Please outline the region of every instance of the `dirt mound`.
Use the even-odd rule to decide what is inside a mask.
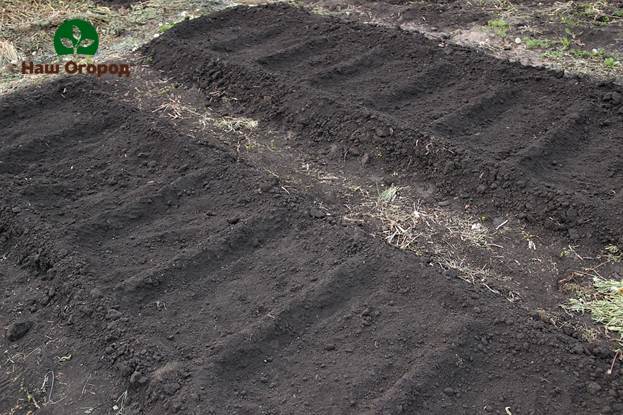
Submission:
[[[464,414],[479,413],[620,413],[623,388],[619,377],[604,376],[612,355],[598,347],[588,347],[575,338],[509,304],[504,298],[467,286],[450,274],[440,275],[422,260],[374,240],[356,227],[341,224],[336,206],[321,211],[310,196],[283,191],[274,178],[238,160],[211,135],[193,138],[150,112],[119,101],[132,87],[127,80],[108,81],[76,78],[57,81],[1,100],[0,179],[5,195],[0,202],[0,242],[6,260],[0,263],[6,294],[0,301],[3,322],[31,321],[31,329],[21,339],[2,346],[25,355],[42,341],[72,339],[63,350],[72,353],[63,360],[58,350],[47,359],[28,359],[23,374],[24,384],[41,386],[42,371],[52,370],[62,382],[36,396],[42,404],[50,392],[55,404],[44,407],[44,413],[82,413],[90,398],[92,408],[113,403],[125,413],[251,414],[370,413]],[[7,411],[20,396],[19,383],[13,382],[10,399],[0,410]],[[97,383],[97,394],[83,393]]]
[[[536,221],[575,239],[621,240],[621,217],[612,213],[623,209],[623,199],[620,194],[623,171],[623,95],[620,87],[610,84],[597,84],[589,80],[490,58],[479,52],[432,41],[417,34],[315,16],[298,9],[278,5],[266,7],[238,8],[178,25],[143,49],[154,65],[190,85],[236,97],[255,116],[300,132],[309,139],[300,144],[313,147],[326,156],[331,146],[338,146],[347,159],[364,156],[365,161],[388,167],[388,171],[412,172],[435,182],[440,187],[478,209],[508,208],[532,223]]]

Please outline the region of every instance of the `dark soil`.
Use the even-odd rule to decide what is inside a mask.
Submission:
[[[614,414],[623,412],[623,375],[617,361],[612,375],[606,374],[614,355],[602,345],[583,343],[574,331],[559,329],[509,303],[505,298],[463,283],[451,271],[442,275],[424,259],[389,247],[357,226],[342,223],[340,205],[314,204],[315,195],[284,190],[266,170],[243,161],[210,131],[196,136],[144,106],[125,100],[135,89],[134,78],[109,80],[78,76],[54,81],[0,99],[0,265],[3,293],[0,297],[0,325],[11,333],[24,322],[29,328],[17,338],[2,337],[3,358],[0,362],[0,413],[22,413],[63,414],[86,413],[122,414],[503,414]],[[435,164],[452,153],[412,128],[408,114],[421,123],[427,112],[389,110],[387,98],[374,101],[381,109],[347,103],[345,98],[361,100],[347,85],[372,93],[357,77],[368,79],[381,96],[391,96],[390,83],[381,88],[377,70],[389,62],[388,83],[400,67],[397,50],[383,50],[389,38],[401,45],[403,35],[318,19],[296,10],[276,6],[256,9],[239,9],[185,24],[149,48],[155,63],[179,72],[180,81],[194,79],[204,87],[228,86],[259,113],[310,134],[305,144],[321,150],[331,141],[369,153],[381,164],[378,153],[395,166],[411,154],[405,138],[421,139],[416,148],[430,142],[430,165],[416,149],[413,162],[435,173]],[[322,49],[333,40],[328,34],[300,45],[301,38],[292,38],[291,49],[282,49],[282,32],[292,36],[303,22],[309,31],[333,28],[349,47],[339,54],[362,52],[361,39],[377,40],[379,48],[352,58],[351,68],[341,64],[324,78],[306,79],[300,66],[322,68],[331,59],[339,62],[338,50],[329,55]],[[452,69],[452,55],[471,56],[466,50],[441,49],[440,63]],[[569,81],[543,75],[543,85],[561,88]],[[450,174],[461,169],[459,159],[439,166]],[[273,42],[275,57],[252,58]],[[357,122],[360,127],[353,141],[342,136]],[[266,32],[239,32],[267,23]],[[612,110],[594,104],[597,116]],[[517,82],[538,82],[521,76]],[[174,50],[163,48],[175,40]],[[305,83],[291,81],[299,75]],[[490,168],[476,163],[473,169]]]
[[[586,14],[584,8],[592,2],[521,0],[500,3],[457,0],[393,0],[379,1],[357,0],[305,0],[306,5],[320,5],[334,11],[347,11],[354,6],[360,8],[364,15],[369,12],[394,22],[398,25],[407,24],[425,25],[426,29],[433,32],[444,31],[449,32],[459,29],[469,29],[475,25],[486,26],[489,20],[496,19],[502,15],[509,24],[509,38],[514,40],[515,36],[541,38],[545,36],[550,39],[556,41],[563,37],[572,38],[572,48],[582,50],[603,49],[608,53],[620,55],[623,51],[621,47],[623,40],[623,20],[614,15],[623,7],[623,2],[616,0],[596,4],[601,14]],[[509,10],[513,11],[510,20],[508,14]],[[559,13],[552,13],[556,8]],[[506,6],[512,3],[512,8]]]
[[[305,4],[318,4],[332,11],[348,10],[351,6],[362,7],[383,14],[388,13],[388,4],[392,7],[397,23],[402,23],[407,21],[435,26],[439,29],[452,29],[478,23],[485,23],[490,18],[490,14],[477,5],[470,2],[459,0],[421,1],[399,0],[379,1],[355,0],[347,2],[340,0],[308,0]]]
[[[119,101],[129,81],[99,81],[77,78],[61,80],[0,100],[2,159],[0,178],[5,194],[0,206],[0,220],[5,294],[0,301],[2,324],[28,320],[34,323],[21,340],[2,342],[13,353],[35,349],[44,334],[56,341],[75,338],[63,350],[74,357],[62,364],[59,352],[28,364],[21,374],[23,385],[38,385],[48,369],[57,373],[56,400],[65,394],[75,398],[44,406],[41,413],[78,413],[89,398],[105,411],[127,389],[124,413],[253,414],[401,413],[444,414],[504,413],[506,407],[519,414],[582,413],[616,413],[622,410],[623,387],[616,365],[614,377],[604,375],[612,357],[606,348],[589,346],[512,306],[499,296],[470,287],[450,275],[443,276],[418,258],[375,241],[356,227],[342,225],[330,211],[319,214],[308,196],[285,193],[272,178],[241,162],[209,136],[196,139],[183,134],[171,124]],[[7,389],[11,396],[0,410],[7,411],[21,395],[15,382]],[[94,395],[85,398],[80,390],[97,383]],[[43,403],[48,392],[36,396]]]
[[[505,207],[515,211],[527,221],[539,223],[577,240],[622,241],[621,216],[614,213],[622,210],[621,184],[623,177],[623,97],[621,87],[541,69],[498,60],[473,50],[441,44],[413,33],[310,15],[302,10],[281,6],[231,9],[220,14],[183,23],[151,43],[144,51],[154,65],[186,83],[210,91],[224,91],[244,104],[249,113],[302,133],[307,139],[303,144],[326,154],[332,144],[343,148],[351,158],[363,155],[389,171],[412,172],[435,182],[440,187],[480,209]]]
[[[431,24],[440,28],[454,28],[477,23],[485,23],[491,18],[490,14],[471,2],[456,0],[426,1],[412,2],[414,1],[395,0],[388,3],[401,5],[405,7],[400,13],[400,21],[413,21],[419,23]],[[373,4],[382,9],[384,2],[363,2],[363,4],[371,5]]]

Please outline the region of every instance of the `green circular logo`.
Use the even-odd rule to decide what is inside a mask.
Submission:
[[[54,46],[55,50],[58,55],[95,55],[99,45],[99,38],[95,27],[87,21],[79,19],[71,19],[63,22],[58,28],[54,37]]]

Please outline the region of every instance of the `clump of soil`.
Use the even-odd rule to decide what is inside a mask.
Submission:
[[[325,153],[330,145],[340,145],[351,158],[364,153],[372,156],[370,162],[428,177],[449,194],[467,199],[472,206],[510,208],[529,222],[538,222],[575,240],[621,241],[621,218],[611,213],[623,209],[623,200],[619,194],[622,177],[623,91],[615,84],[601,83],[578,77],[565,77],[563,73],[497,60],[470,49],[445,45],[414,33],[342,21],[308,14],[303,10],[280,6],[237,8],[182,24],[144,48],[156,67],[208,92],[223,91],[244,103],[248,112],[278,125],[283,123],[310,138],[305,144]]]

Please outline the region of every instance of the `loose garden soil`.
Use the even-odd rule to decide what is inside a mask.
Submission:
[[[613,213],[623,208],[620,185],[623,172],[623,96],[620,86],[577,77],[566,78],[560,73],[498,60],[471,49],[446,45],[414,33],[359,24],[312,15],[295,8],[278,5],[266,7],[238,8],[182,24],[144,48],[154,66],[175,76],[178,82],[187,82],[204,89],[222,87],[244,102],[252,114],[304,133],[308,139],[303,145],[327,152],[332,144],[343,148],[348,157],[365,157],[366,162],[382,164],[391,170],[413,171],[424,175],[451,194],[473,199],[474,205],[503,206],[519,212],[528,221],[538,220],[576,240],[595,237],[603,242],[621,240],[621,218]]]
[[[336,202],[319,205],[314,190],[289,189],[265,167],[252,164],[222,142],[228,131],[196,133],[130,98],[141,81],[76,76],[58,79],[0,98],[0,229],[1,325],[7,327],[0,366],[0,413],[164,414],[611,414],[623,412],[623,386],[619,364],[605,344],[586,344],[574,330],[563,330],[507,301],[499,295],[430,266],[429,260],[391,247],[343,218],[343,206]],[[554,234],[590,240],[620,240],[621,176],[621,92],[617,87],[499,61],[467,49],[436,44],[418,35],[315,16],[287,6],[239,7],[180,24],[144,48],[145,60],[171,78],[172,88],[199,88],[209,105],[225,106],[224,98],[236,98],[241,111],[278,130],[295,132],[295,146],[325,158],[355,161],[364,168],[404,172],[400,179],[428,180],[455,203],[515,211],[535,226],[548,225]]]

